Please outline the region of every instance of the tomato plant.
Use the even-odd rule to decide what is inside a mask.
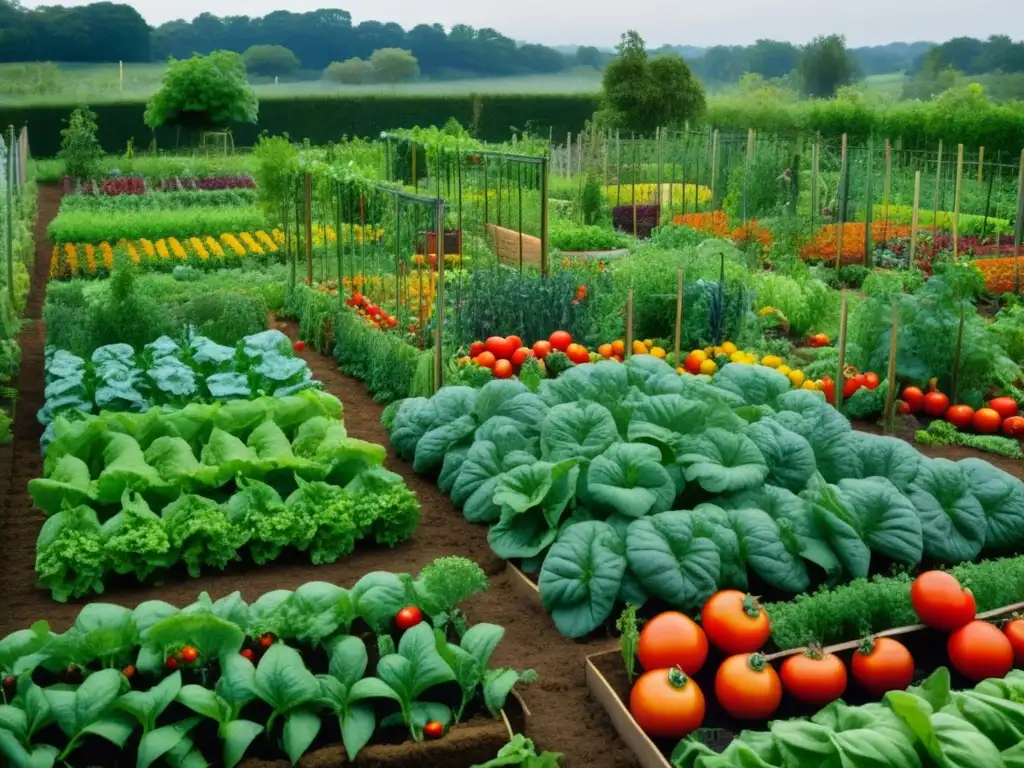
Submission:
[[[401,609],[396,616],[396,627],[403,632],[422,622],[422,611],[417,606],[408,606]]]
[[[658,669],[647,672],[639,678],[630,693],[629,707],[632,715],[641,729],[651,736],[666,738],[680,738],[702,726],[706,707],[703,694],[697,684],[686,676],[680,668],[674,667],[669,669]]]
[[[696,675],[705,663],[708,652],[708,642],[705,633],[693,620],[681,613],[673,611],[668,611],[660,614],[646,623],[639,636],[637,655],[644,670],[655,670],[679,666],[686,675]]]
[[[842,696],[847,686],[847,674],[845,666],[838,657],[830,653],[824,653],[817,646],[812,646],[804,652],[787,657],[781,666],[780,675],[784,687],[789,693],[802,702],[818,705],[824,705]]]
[[[975,600],[969,589],[962,587],[955,577],[945,572],[932,570],[921,574],[913,582],[911,588],[911,601],[915,612],[924,624],[939,631],[951,631],[965,625],[974,619],[976,612]]]
[[[961,430],[965,430],[970,428],[975,412],[970,406],[964,405],[953,405],[945,412],[945,419],[956,427]]]
[[[890,690],[903,690],[911,684],[914,673],[914,659],[906,647],[895,639],[885,637],[879,638],[868,637],[863,640],[858,650],[854,652],[851,664],[853,678],[863,688],[872,694],[878,696]]]
[[[550,335],[549,341],[553,349],[560,351],[565,352],[572,342],[572,337],[568,332],[561,330],[557,330]]]
[[[947,650],[951,664],[958,672],[973,681],[980,681],[989,677],[1002,678],[1012,669],[1014,661],[1014,649],[1009,638],[995,626],[985,621],[974,620],[951,633],[947,642]]]
[[[761,649],[770,636],[770,625],[768,617],[755,598],[736,590],[722,590],[711,597],[704,605],[701,615],[701,624],[710,642],[725,653],[730,655],[755,652]]]
[[[1015,613],[1015,617],[1006,623],[1002,630],[1009,640],[1014,652],[1015,663],[1019,666],[1024,664],[1024,618],[1017,618]]]
[[[782,699],[782,685],[778,675],[761,653],[732,655],[723,662],[717,670],[714,683],[716,699],[726,712],[736,719],[763,720],[769,718],[777,709]]]
[[[1011,397],[1004,396],[992,399],[987,406],[997,412],[1003,419],[1018,415],[1019,410],[1017,402]]]
[[[972,423],[973,428],[978,432],[984,434],[993,434],[999,431],[1002,425],[1003,419],[995,409],[989,408],[982,408],[973,414]]]

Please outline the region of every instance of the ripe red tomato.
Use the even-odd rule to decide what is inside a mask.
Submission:
[[[947,650],[952,666],[961,674],[973,681],[980,681],[989,678],[1002,678],[1012,669],[1014,660],[1014,650],[1009,638],[995,626],[985,621],[975,620],[954,631],[947,640]]]
[[[517,347],[513,347],[509,340],[501,337],[493,336],[486,340],[485,345],[486,350],[490,352],[499,360],[509,360]]]
[[[924,395],[923,404],[923,408],[926,414],[933,417],[940,417],[944,415],[949,406],[949,399],[945,394],[935,391],[931,391]]]
[[[1014,651],[1015,663],[1019,666],[1024,665],[1024,619],[1018,618],[1014,618],[1007,622],[1002,629],[1004,633],[1010,641]]]
[[[988,407],[996,411],[1004,419],[1018,414],[1018,404],[1013,397],[996,397],[989,402]]]
[[[703,694],[695,681],[690,679],[678,668],[652,670],[641,676],[634,685],[630,693],[630,711],[640,728],[647,734],[657,737],[678,739],[699,728],[703,722],[706,706]]]
[[[511,335],[506,337],[506,341],[510,343],[513,347],[513,349],[517,349],[523,346],[523,343],[521,338],[515,335]]]
[[[254,658],[254,653],[252,649],[247,648],[240,651],[240,655],[252,662]]]
[[[817,347],[821,347],[828,346],[830,342],[829,338],[826,334],[822,333],[818,333],[811,337],[810,341],[812,346]]]
[[[481,341],[474,341],[470,346],[470,357],[476,357],[480,355],[486,349],[485,344]]]
[[[776,710],[781,702],[782,686],[778,674],[761,653],[734,655],[724,660],[717,670],[714,683],[716,699],[726,712],[734,718],[748,720],[763,720],[769,718]]]
[[[259,637],[258,642],[261,647],[265,649],[270,648],[274,642],[274,638],[273,634],[268,632],[269,633],[265,633]]]
[[[736,590],[722,590],[711,597],[705,604],[701,613],[701,624],[710,642],[725,653],[730,655],[755,652],[761,649],[770,636],[770,625],[768,617],[755,598]]]
[[[897,407],[901,414],[906,415],[910,414],[911,412],[910,406],[905,401],[899,400]]]
[[[704,358],[694,352],[690,352],[684,359],[683,366],[688,372],[695,375],[700,373],[701,364]]]
[[[444,734],[444,727],[442,723],[438,721],[430,721],[425,724],[424,729],[424,735],[428,738],[434,739],[441,738]]]
[[[396,616],[396,626],[403,632],[422,622],[422,612],[417,606],[408,606],[401,609]]]
[[[893,638],[866,638],[858,650],[854,652],[851,665],[853,677],[861,687],[877,697],[890,690],[903,690],[911,684],[914,672],[914,659],[905,646]]]
[[[969,589],[964,588],[950,573],[932,570],[921,574],[913,582],[911,588],[911,601],[915,612],[924,624],[936,630],[949,632],[965,625],[974,620],[976,613],[976,606],[974,598]]]
[[[924,401],[924,394],[920,388],[916,387],[905,387],[901,395],[901,400],[907,404],[910,413],[916,413],[923,409]]]
[[[584,364],[590,362],[590,358],[589,353],[584,345],[576,344],[570,344],[566,351],[568,357],[574,364]]]
[[[997,411],[991,408],[981,408],[973,415],[972,422],[973,428],[978,432],[984,434],[993,434],[999,431],[1002,424],[1003,419]]]
[[[843,395],[844,399],[848,398],[854,394],[857,391],[866,385],[866,375],[858,373],[854,376],[845,380],[843,388]]]
[[[551,343],[545,340],[539,340],[533,346],[533,353],[538,359],[542,360],[553,350]]]
[[[826,376],[822,378],[822,390],[825,395],[827,403],[834,404],[835,400],[835,384],[831,378],[831,377]]]
[[[639,636],[637,654],[641,664],[645,670],[665,669],[678,666],[686,674],[691,676],[697,674],[705,663],[708,652],[708,642],[704,632],[693,620],[681,613],[673,611],[667,611],[656,616],[645,625]]]
[[[964,405],[955,405],[946,410],[945,419],[960,430],[966,430],[970,428],[975,412],[970,406]]]
[[[177,659],[173,656],[171,656],[166,659],[165,663],[165,667],[170,670],[177,670],[179,665]]]
[[[302,340],[297,340],[293,345],[293,351],[297,353],[301,352],[305,348],[305,344]]]
[[[572,337],[567,331],[559,330],[552,333],[549,339],[549,341],[553,349],[565,352],[566,350],[572,342]]]
[[[489,368],[493,368],[496,364],[496,356],[491,352],[486,350],[479,354],[475,359],[476,363],[482,367]]]
[[[502,359],[496,361],[493,366],[493,376],[500,379],[507,379],[512,377],[514,373],[512,363],[508,360]]]
[[[194,663],[198,657],[198,650],[193,646],[185,646],[180,653],[182,660],[187,663]]]
[[[812,648],[805,652],[787,657],[781,666],[780,675],[784,688],[797,699],[803,702],[822,706],[841,697],[847,686],[847,674],[845,666],[839,658],[830,653],[821,653],[819,649]]]
[[[513,354],[511,361],[514,366],[521,366],[525,362],[527,358],[533,356],[533,351],[529,348],[520,346]]]
[[[880,380],[877,374],[872,372],[865,373],[865,385],[869,390],[874,390],[880,385]]]
[[[136,668],[130,664],[122,669],[122,673],[125,677],[129,679],[133,678],[136,673]]]
[[[1012,416],[1005,419],[1002,426],[1003,432],[1007,435],[1013,437],[1020,437],[1024,436],[1024,417],[1018,416]]]

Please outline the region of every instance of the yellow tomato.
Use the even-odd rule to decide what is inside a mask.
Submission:
[[[780,373],[788,376],[791,370],[789,367],[783,364],[777,367],[776,370]]]
[[[757,316],[763,317],[774,313],[775,309],[770,306],[766,306],[757,311]]]
[[[799,370],[789,372],[788,377],[792,383],[794,388],[798,388],[802,386],[805,380],[805,375],[803,371]]]
[[[664,349],[655,345],[650,351],[651,355],[657,358],[662,359],[666,358],[666,353]]]
[[[647,348],[651,348],[654,344],[654,342],[650,339],[646,339],[642,341],[644,342],[643,343]]]
[[[761,360],[761,365],[772,368],[778,368],[782,363],[781,358],[775,355],[765,355]]]
[[[700,374],[712,375],[717,372],[718,368],[717,364],[713,360],[707,359],[702,362],[700,368]]]
[[[752,365],[757,363],[757,356],[753,353],[746,353],[745,358],[745,362]]]
[[[730,353],[726,353],[723,346],[722,354],[729,354],[729,358],[731,362],[737,363],[741,363],[745,361],[746,357],[744,353],[739,351],[734,350]]]
[[[721,345],[722,353],[730,355],[737,351],[736,345],[729,340]]]
[[[696,349],[698,350],[693,350],[689,353],[693,358],[699,362],[702,362],[708,358],[707,353],[703,350]]]
[[[648,349],[644,342],[638,340],[633,342],[633,354],[648,354]]]
[[[681,375],[687,374],[688,373],[685,368],[681,367],[677,367],[677,373]]]
[[[819,390],[817,384],[813,381],[809,380],[805,380],[801,386],[801,389],[815,391]]]

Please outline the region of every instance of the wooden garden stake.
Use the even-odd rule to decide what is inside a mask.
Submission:
[[[915,172],[915,181],[913,203],[910,248],[909,263],[912,267],[914,263],[917,241],[919,219],[921,184],[921,170]]]
[[[837,192],[838,218],[837,253],[836,262],[836,273],[840,271],[842,264],[845,210],[846,205],[845,194],[845,183],[848,170],[848,143],[847,134],[843,133],[841,143],[841,159],[839,183],[839,188]]]
[[[622,166],[621,155],[621,141],[619,129],[616,129],[616,206],[621,205]]]
[[[681,339],[684,293],[684,276],[683,269],[677,270],[677,296],[676,317],[674,342],[675,362],[676,368],[681,365]]]
[[[963,144],[958,144],[955,189],[953,227],[953,256],[955,261],[959,255],[959,221],[963,174],[964,148]]]
[[[1022,239],[1024,236],[1024,149],[1021,154],[1018,184],[1018,199],[1014,243],[1014,250],[1015,270],[1020,269],[1017,265]],[[1015,291],[1019,294],[1019,276],[1016,280]]]
[[[712,214],[716,209],[716,194],[717,172],[718,159],[719,133],[718,129],[715,128],[712,139],[711,165],[711,206]]]
[[[14,182],[14,128],[12,124],[9,129],[8,151],[6,155],[7,167],[1,171],[6,174],[6,230],[5,234],[6,244],[6,266],[7,282],[10,305],[12,308],[15,303],[15,293],[13,271],[13,216],[14,198],[13,194]]]
[[[435,366],[434,373],[434,392],[438,391],[443,385],[444,369],[443,333],[445,308],[444,293],[445,260],[444,256],[445,206],[444,199],[439,197],[436,201],[435,206],[437,241],[436,247],[437,255],[437,279],[435,316],[436,336]]]
[[[655,197],[655,201],[658,206],[660,212],[661,204],[661,191],[663,175],[662,170],[662,128],[656,127],[656,160],[657,164],[656,177],[657,188]]]
[[[954,354],[951,381],[951,388],[950,397],[953,404],[958,403],[959,370],[965,326],[965,309],[963,301],[960,299],[960,315],[956,340]]]
[[[937,226],[940,196],[941,176],[943,149],[943,143],[941,139],[939,141],[937,158],[936,177],[933,198],[933,221],[932,232],[933,242],[937,234]]]
[[[812,227],[816,224],[818,216],[820,212],[819,189],[819,173],[821,140],[820,131],[816,136],[812,154],[811,183],[811,205]]]
[[[415,141],[411,141],[412,159],[412,182],[414,190],[418,190],[417,165],[417,145]]]
[[[979,189],[982,187],[983,181],[983,170],[985,149],[983,146],[979,148],[978,163],[977,182]]]
[[[835,401],[835,408],[841,411],[843,399],[843,387],[845,380],[844,370],[845,368],[845,358],[847,334],[847,318],[848,308],[846,291],[843,289],[842,296],[840,322],[837,367],[837,376],[834,383]]]
[[[887,137],[885,148],[885,174],[883,194],[883,214],[884,218],[883,237],[885,243],[888,239],[887,234],[889,218],[889,211],[891,191],[892,163],[892,148],[890,140]]]
[[[307,283],[311,284],[313,280],[312,251],[312,223],[311,200],[311,174],[306,172],[304,178],[304,219],[306,267],[307,277]]]
[[[572,173],[572,150],[573,146],[572,133],[567,131],[566,152],[566,177],[571,179]]]
[[[633,338],[633,319],[634,313],[633,309],[634,295],[633,287],[630,287],[627,294],[626,315],[626,334],[624,354],[627,360],[632,356]]]
[[[884,410],[884,426],[887,433],[892,434],[894,430],[894,408],[896,396],[896,369],[898,342],[898,329],[899,313],[898,302],[894,300],[893,305],[893,321],[891,334],[890,349],[887,378],[888,386]]]
[[[636,181],[638,176],[637,159],[637,143],[635,133],[632,135],[633,155],[633,161],[631,179],[632,214],[633,226],[633,234],[634,240],[638,240],[637,202],[636,204]]]
[[[867,149],[866,209],[864,253],[864,266],[870,268],[872,264],[874,246],[873,237],[873,197],[874,167],[873,163],[874,137],[869,135]]]

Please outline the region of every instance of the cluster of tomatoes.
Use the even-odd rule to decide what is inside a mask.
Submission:
[[[844,379],[842,391],[842,396],[845,401],[863,387],[873,391],[880,385],[880,377],[874,372],[861,373],[851,366],[844,371]],[[822,385],[821,389],[825,394],[827,402],[831,404],[835,404],[835,382],[830,376],[824,376],[822,380]]]
[[[995,434],[1001,430],[1008,436],[1018,438],[1024,437],[1024,417],[1020,416],[1017,402],[1012,397],[999,397],[991,399],[985,407],[975,410],[970,406],[962,404],[951,405],[948,396],[936,389],[935,381],[933,379],[927,393],[916,387],[907,387],[902,391],[900,410],[904,413],[915,413],[922,412],[931,417],[943,419],[962,431],[972,430],[982,434]]]
[[[360,315],[365,317],[369,323],[375,327],[382,328],[393,328],[397,327],[398,319],[384,311],[381,307],[372,303],[367,297],[356,291],[351,298],[345,300],[346,305],[355,309]]]
[[[724,711],[737,720],[764,721],[771,717],[781,704],[783,691],[805,705],[823,706],[843,696],[848,684],[847,667],[839,657],[816,646],[786,657],[777,672],[760,651],[771,635],[769,618],[754,598],[732,589],[716,593],[703,607],[700,625],[678,612],[664,612],[647,623],[640,634],[637,655],[645,672],[637,681],[630,694],[630,712],[644,733],[661,738],[680,738],[702,726],[706,707],[703,693],[691,678],[704,667],[710,643],[729,656],[720,664],[714,679],[715,700]],[[972,681],[1005,676],[1016,663],[1024,663],[1024,619],[1009,621],[1003,629],[977,619],[974,597],[946,572],[930,571],[918,577],[911,586],[911,601],[916,614],[928,627],[949,633],[946,649],[953,668]],[[853,655],[849,670],[858,686],[875,697],[910,686],[914,675],[915,662],[908,648],[892,637],[867,637]]]
[[[554,351],[562,352],[573,364],[583,364],[596,361],[600,356],[592,353],[582,344],[574,343],[570,334],[563,330],[556,330],[548,339],[535,342],[532,347],[524,346],[521,337],[514,335],[504,337],[494,336],[484,341],[475,341],[470,347],[469,356],[459,361],[463,364],[469,362],[490,369],[496,378],[511,378],[529,358],[536,358],[543,368],[545,358]],[[601,356],[610,358],[614,357],[611,351],[614,345],[601,345]],[[603,354],[606,346],[609,354]],[[621,353],[615,358],[621,361]]]
[[[825,333],[819,333],[807,337],[806,342],[807,346],[818,348],[828,346],[831,342],[830,338]]]

